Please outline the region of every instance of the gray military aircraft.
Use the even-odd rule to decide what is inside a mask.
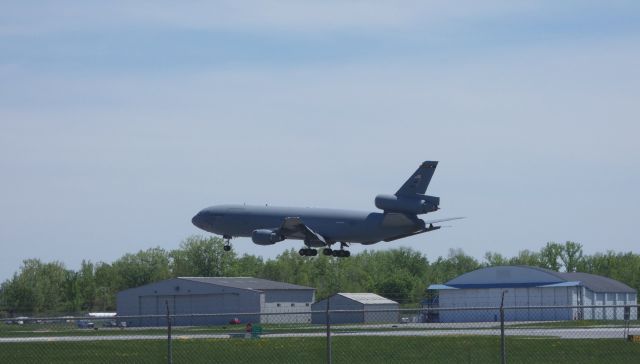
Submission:
[[[435,224],[462,218],[458,217],[426,221],[421,220],[417,215],[429,213],[439,209],[440,198],[425,194],[438,162],[434,161],[425,161],[419,167],[394,195],[378,195],[375,199],[375,206],[384,212],[370,212],[317,208],[274,207],[268,206],[224,205],[212,206],[202,210],[192,218],[192,223],[199,228],[209,232],[221,235],[226,240],[224,248],[227,252],[231,249],[230,242],[231,237],[251,237],[254,243],[260,245],[271,245],[286,239],[303,240],[305,247],[299,250],[301,256],[316,256],[318,252],[315,248],[324,247],[323,254],[338,257],[350,257],[350,252],[344,248],[350,243],[372,244],[382,241],[387,242],[439,229]],[[340,249],[331,249],[332,245],[339,242]]]

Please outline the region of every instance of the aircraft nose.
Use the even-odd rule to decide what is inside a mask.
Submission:
[[[204,211],[200,211],[199,213],[195,215],[192,219],[192,224],[201,229],[206,230],[208,226],[207,221],[206,214]]]

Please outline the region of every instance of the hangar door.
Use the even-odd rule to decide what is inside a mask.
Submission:
[[[224,317],[208,316],[202,317],[189,316],[195,314],[213,314],[227,312],[233,312],[238,306],[239,298],[237,294],[199,294],[197,295],[162,295],[140,296],[138,311],[140,315],[157,315],[164,316],[167,312],[167,304],[171,314],[179,315],[173,319],[173,325],[180,326],[216,324],[228,322],[228,318]],[[162,326],[166,325],[166,319],[163,317],[155,317],[151,318],[143,318],[139,320],[141,326]]]

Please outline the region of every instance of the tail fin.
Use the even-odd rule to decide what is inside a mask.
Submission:
[[[437,166],[438,162],[436,161],[425,161],[420,166],[395,194],[397,196],[415,196],[415,194],[424,195]]]

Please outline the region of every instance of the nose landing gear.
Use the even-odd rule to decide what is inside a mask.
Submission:
[[[231,250],[231,246],[230,241],[232,237],[227,235],[224,235],[223,238],[225,241],[225,245],[223,246],[223,250],[227,252]]]

